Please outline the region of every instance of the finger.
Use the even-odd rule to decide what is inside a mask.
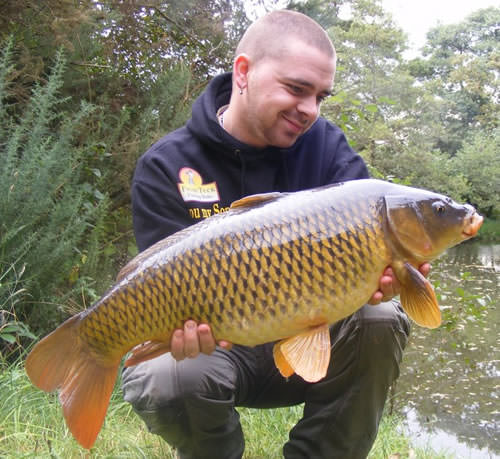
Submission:
[[[384,281],[388,282],[388,279],[385,278],[390,278],[391,280],[392,286],[392,290],[395,292],[399,292],[400,287],[400,283],[393,270],[391,266],[387,267],[383,274],[382,279],[383,277]]]
[[[368,302],[370,305],[374,306],[379,305],[383,298],[383,293],[379,290],[374,293]]]
[[[424,263],[419,267],[419,270],[424,277],[428,277],[431,269],[431,266],[428,262]]]
[[[383,295],[383,301],[391,298],[396,295],[399,288],[399,283],[395,277],[387,276],[383,275],[380,280],[380,290]]]
[[[395,277],[393,270],[391,266],[388,266],[384,271],[382,275],[382,276]]]
[[[400,290],[400,284],[390,267],[388,267],[384,272],[379,281],[379,290],[373,294],[369,302],[368,303],[372,305],[376,305],[381,302],[385,302],[391,300],[395,296],[399,294]]]
[[[210,354],[214,351],[216,347],[216,343],[211,331],[210,326],[206,324],[200,324],[198,327],[198,333],[199,339],[200,351],[205,354]]]
[[[184,348],[184,331],[180,329],[174,330],[171,340],[171,349],[170,351],[173,358],[178,361],[185,359]]]
[[[232,343],[224,340],[222,340],[218,342],[218,345],[223,348],[227,350],[231,350],[231,349],[233,345]]]
[[[197,356],[200,352],[200,346],[199,342],[197,324],[193,320],[189,320],[185,322],[184,329],[184,352],[185,356],[189,358],[193,358]]]

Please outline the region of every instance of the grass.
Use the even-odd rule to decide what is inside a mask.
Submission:
[[[46,394],[32,386],[24,371],[22,364],[18,363],[4,368],[0,367],[0,458],[159,458],[174,459],[175,455],[173,450],[157,436],[148,433],[143,423],[122,398],[118,388],[113,394],[105,423],[94,446],[90,452],[80,447],[65,426],[58,401],[54,394]],[[281,449],[288,436],[288,432],[300,417],[302,408],[300,406],[271,410],[239,409],[246,442],[245,459],[270,459],[282,457]],[[432,459],[444,459],[445,456],[421,450],[413,450],[409,440],[401,432],[399,418],[392,416],[384,416],[376,442],[368,459],[407,458]]]

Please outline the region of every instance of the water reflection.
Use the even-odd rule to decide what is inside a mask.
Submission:
[[[457,457],[500,458],[500,326],[499,291],[500,269],[500,245],[482,245],[475,243],[467,243],[450,250],[444,257],[433,263],[431,281],[437,285],[437,291],[443,311],[444,323],[438,330],[428,330],[413,325],[411,340],[407,349],[400,379],[396,388],[395,407],[406,414],[411,437],[425,438],[435,450],[453,453]]]
[[[477,248],[477,257],[483,267],[495,269],[495,272],[500,272],[500,245],[479,245]]]

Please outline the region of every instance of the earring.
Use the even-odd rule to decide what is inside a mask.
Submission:
[[[240,86],[239,90],[239,94],[242,95],[243,94],[243,90]]]

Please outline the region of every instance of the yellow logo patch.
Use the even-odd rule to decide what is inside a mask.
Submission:
[[[178,185],[179,191],[184,201],[215,202],[220,200],[216,182],[204,184],[201,175],[195,170],[191,168],[185,167],[179,171],[180,184],[179,182]]]

